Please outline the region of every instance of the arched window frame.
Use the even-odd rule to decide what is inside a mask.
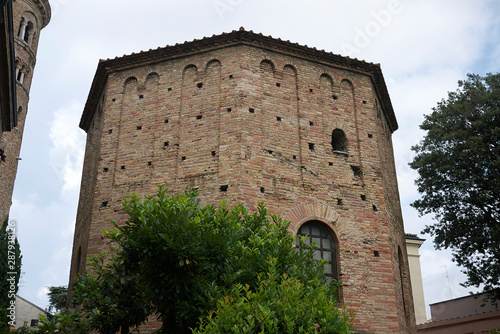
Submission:
[[[314,258],[326,260],[328,262],[325,266],[325,275],[328,281],[335,280],[339,281],[340,273],[339,248],[339,243],[337,238],[334,233],[325,223],[318,220],[308,220],[300,226],[297,232],[297,236],[308,236],[308,243],[316,242],[317,246]],[[300,246],[299,241],[297,237],[297,246]]]
[[[331,142],[332,148],[332,152],[340,152],[344,153],[347,152],[347,138],[344,131],[338,128],[337,128],[332,131]]]

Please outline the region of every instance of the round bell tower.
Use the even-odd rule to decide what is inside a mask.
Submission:
[[[15,84],[15,92],[11,98],[15,109],[13,113],[12,128],[1,133],[0,142],[0,148],[2,152],[2,161],[0,161],[0,224],[8,215],[12,201],[12,195],[17,169],[23,133],[28,107],[30,89],[36,62],[36,56],[41,30],[49,23],[51,15],[51,8],[48,0],[9,0],[13,3],[7,5],[12,7],[10,20],[12,24],[8,32],[9,37],[13,40],[14,62],[11,66],[15,67],[13,73]]]

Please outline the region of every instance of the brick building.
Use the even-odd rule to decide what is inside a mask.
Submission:
[[[198,188],[203,204],[216,204],[224,198],[230,203],[243,203],[251,210],[260,202],[265,202],[270,211],[291,221],[291,233],[312,234],[320,243],[322,256],[329,260],[328,275],[342,280],[342,303],[356,312],[355,329],[361,333],[414,333],[416,329],[402,220],[391,139],[391,134],[398,128],[395,116],[379,65],[348,58],[239,29],[229,33],[103,61],[99,63],[80,124],[87,133],[87,142],[71,263],[70,286],[78,272],[85,270],[87,256],[108,248],[100,230],[111,227],[110,220],[126,221],[119,201],[132,192],[142,196],[156,193],[156,184],[165,184],[173,194],[188,188]]]
[[[11,87],[15,86],[15,91],[9,94],[15,98],[8,107],[3,107],[6,100],[2,94],[2,127],[4,131],[0,132],[0,148],[2,155],[0,162],[0,224],[7,217],[11,206],[13,188],[17,170],[18,161],[28,106],[30,88],[35,64],[40,32],[50,21],[51,9],[48,0],[10,0],[6,6],[11,7],[12,21],[12,26],[7,28],[14,47],[14,57],[13,62],[9,60],[9,66],[14,66],[13,72],[2,69],[2,81],[12,83]],[[0,43],[4,39],[0,38]]]

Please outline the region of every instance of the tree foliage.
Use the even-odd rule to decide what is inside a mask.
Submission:
[[[67,296],[68,290],[67,286],[50,286],[49,289],[48,295],[49,299],[49,312],[52,312],[52,310],[61,311],[65,310],[66,306]]]
[[[299,249],[295,249],[295,238],[287,231],[288,223],[276,216],[269,215],[264,205],[260,205],[255,213],[249,213],[241,204],[229,209],[223,201],[217,209],[213,206],[200,206],[196,191],[189,191],[181,195],[168,196],[165,187],[159,187],[157,194],[142,200],[134,194],[122,202],[129,217],[126,222],[114,223],[114,228],[105,232],[113,244],[112,252],[100,254],[89,259],[91,270],[77,278],[72,302],[79,306],[79,314],[72,313],[73,318],[78,318],[83,327],[105,333],[128,333],[148,318],[157,317],[162,324],[160,333],[190,333],[204,320],[200,333],[211,328],[213,321],[217,322],[229,305],[227,300],[240,302],[251,295],[250,304],[259,309],[273,309],[278,316],[272,321],[280,328],[337,328],[337,333],[348,333],[352,322],[351,313],[336,309],[337,286],[335,282],[327,283],[324,274],[324,262],[313,259],[314,245],[307,245],[301,237]],[[67,315],[59,315],[60,321],[43,320],[45,328],[57,326],[59,322],[69,323]],[[238,321],[244,321],[242,308]],[[296,304],[283,303],[293,298]],[[266,321],[261,328],[269,328]],[[64,331],[62,326],[59,333],[71,333]],[[255,318],[254,324],[263,319]],[[289,333],[303,333],[295,330]]]
[[[437,220],[435,224],[425,227],[423,233],[429,233],[435,237],[434,241],[437,248],[450,248],[453,252],[453,260],[462,267],[467,279],[463,286],[483,286],[485,290],[491,292],[500,287],[500,144],[500,74],[489,74],[484,77],[469,74],[467,80],[459,82],[459,90],[448,93],[448,99],[438,103],[431,114],[426,116],[420,128],[428,132],[422,142],[411,149],[416,152],[416,156],[410,166],[418,171],[420,177],[415,181],[422,197],[411,204],[422,214],[433,214]],[[496,290],[497,299],[500,293]]]
[[[15,296],[17,292],[21,273],[21,262],[22,258],[19,244],[15,235],[15,226],[13,223],[9,224],[8,216],[3,223],[0,232],[0,333],[9,332],[9,322],[13,322],[12,311],[15,306]]]

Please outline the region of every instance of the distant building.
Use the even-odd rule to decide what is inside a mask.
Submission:
[[[495,328],[500,329],[500,308],[490,302],[485,301],[486,293],[482,293],[435,303],[430,305],[431,313],[431,321],[417,326],[418,333],[435,334],[473,334],[486,333]]]
[[[25,324],[30,327],[35,327],[39,320],[39,315],[50,315],[46,310],[41,308],[27,300],[16,294],[16,328],[20,328]]]
[[[17,171],[18,162],[28,105],[30,88],[36,61],[36,55],[41,29],[47,25],[50,20],[51,12],[48,0],[2,0],[0,14],[0,141],[0,224],[8,215],[12,201],[12,194]]]
[[[416,234],[412,234],[406,233],[406,243],[410,276],[415,311],[416,325],[425,323],[427,319],[426,314],[423,286],[420,259],[419,249],[425,240],[418,238]]]

